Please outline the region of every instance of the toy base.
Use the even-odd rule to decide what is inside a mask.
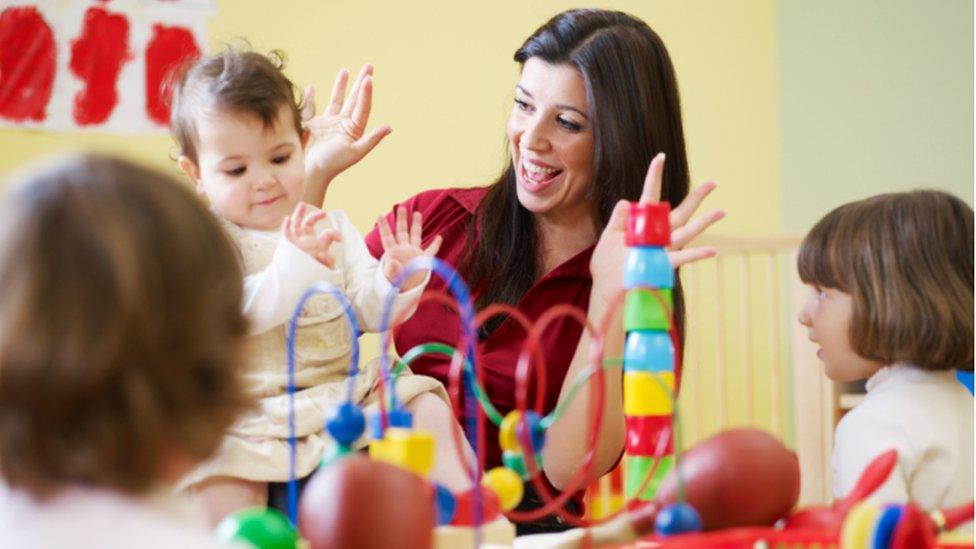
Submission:
[[[434,549],[449,549],[474,547],[475,541],[475,532],[474,527],[445,525],[434,528]],[[489,547],[493,545],[511,547],[515,538],[515,526],[502,516],[491,522],[481,526],[481,547]]]

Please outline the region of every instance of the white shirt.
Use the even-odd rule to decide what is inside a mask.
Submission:
[[[315,227],[319,232],[328,227],[339,231],[342,241],[334,244],[331,250],[337,260],[336,269],[330,269],[308,254],[302,251],[281,235],[281,231],[263,231],[241,228],[253,238],[272,242],[277,246],[270,264],[260,272],[245,276],[244,285],[244,312],[250,322],[250,334],[259,334],[286,323],[290,318],[299,299],[310,286],[318,282],[327,281],[339,287],[349,300],[361,330],[365,332],[378,332],[385,301],[393,285],[387,280],[379,263],[369,252],[360,233],[342,211],[334,210]],[[415,308],[430,276],[428,272],[423,283],[412,289],[398,294],[394,299],[392,320],[405,308]]]
[[[973,500],[973,398],[964,386],[957,381],[954,371],[929,372],[906,364],[896,364],[880,369],[867,381],[867,393],[864,401],[844,416],[837,427],[832,462],[832,490],[835,498],[842,498],[853,488],[865,467],[879,454],[891,448],[898,450],[899,460],[887,481],[869,498],[881,504],[911,501],[926,511],[960,505]]]
[[[165,489],[143,497],[129,496],[108,490],[78,486],[66,487],[45,501],[36,500],[24,491],[12,489],[0,481],[0,547],[23,549],[71,548],[76,549],[130,549],[134,548],[155,549],[228,549],[228,545],[218,542],[214,534],[206,526],[202,515],[187,501]]]

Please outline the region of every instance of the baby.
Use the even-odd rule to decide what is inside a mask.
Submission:
[[[361,330],[378,331],[383,304],[403,266],[414,258],[436,254],[440,239],[421,249],[421,215],[408,220],[405,211],[399,212],[394,228],[384,225],[384,254],[378,263],[368,251],[359,232],[341,211],[324,212],[302,202],[308,187],[318,187],[365,156],[390,130],[382,127],[364,136],[371,100],[371,67],[364,68],[345,101],[346,73],[340,72],[327,112],[303,125],[293,86],[276,62],[255,52],[229,50],[200,60],[182,75],[174,90],[171,129],[180,149],[179,166],[208,200],[240,252],[244,270],[244,311],[250,322],[246,379],[250,393],[261,400],[258,410],[242,418],[231,428],[215,458],[193,472],[185,481],[200,496],[215,522],[234,510],[268,503],[268,484],[289,480],[289,466],[286,325],[303,292],[315,282],[328,281],[340,289],[350,302]],[[350,331],[340,303],[330,295],[319,294],[307,301],[299,317],[295,340],[296,380],[297,477],[306,477],[318,466],[332,441],[322,432],[325,412],[345,399],[352,340],[359,335]],[[457,429],[441,383],[425,376],[400,376],[395,393],[414,415],[415,425],[434,432],[438,450],[431,479],[457,490],[469,484],[450,430]],[[430,273],[417,272],[406,280],[394,300],[394,317],[406,318],[416,306]],[[371,363],[358,374],[353,401],[359,404],[376,406],[377,367]]]

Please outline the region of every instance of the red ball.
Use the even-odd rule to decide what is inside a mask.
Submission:
[[[352,455],[318,470],[308,484],[299,505],[299,529],[312,548],[355,547],[359,549],[386,548],[395,540],[397,546],[422,548],[433,546],[433,529],[436,524],[433,487],[419,476],[393,465],[372,460],[360,455]]]
[[[778,440],[765,432],[757,429],[734,429],[724,431],[700,443],[681,455],[680,467],[684,477],[686,501],[699,512],[705,530],[750,526],[771,525],[788,514],[798,501],[800,486],[800,474],[797,456]],[[676,500],[677,483],[676,466],[663,480],[656,500],[665,505]]]

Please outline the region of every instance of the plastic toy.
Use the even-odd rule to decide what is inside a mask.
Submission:
[[[451,296],[429,292],[421,299],[438,301],[457,310],[463,334],[455,346],[432,342],[407,351],[394,365],[386,354],[381,355],[380,410],[367,419],[351,400],[359,355],[358,341],[353,340],[347,400],[330,413],[324,426],[337,443],[307,486],[299,506],[294,479],[289,484],[289,517],[312,547],[385,547],[394,535],[399,545],[428,548],[434,541],[434,528],[453,544],[510,543],[514,531],[502,515],[513,521],[530,521],[555,513],[578,528],[546,541],[565,547],[628,543],[649,535],[662,547],[743,547],[756,543],[837,544],[841,537],[900,548],[912,542],[928,548],[938,528],[958,524],[966,511],[950,510],[930,519],[908,506],[863,509],[853,514],[852,506],[872,491],[878,471],[866,475],[863,488],[833,507],[802,510],[787,519],[784,530],[771,526],[794,507],[799,491],[799,471],[795,455],[770,435],[751,429],[724,431],[682,454],[676,399],[681,383],[681,351],[673,318],[674,273],[664,247],[670,242],[668,204],[633,204],[627,224],[629,252],[624,271],[625,286],[599,326],[590,325],[584,312],[567,305],[556,305],[532,323],[516,308],[494,304],[475,314],[467,286],[450,266],[434,258],[419,259],[407,265],[393,285],[395,289],[416,270],[428,270],[446,281]],[[625,453],[627,506],[597,525],[565,511],[564,502],[585,483],[592,465],[592,451],[560,495],[552,495],[540,476],[547,429],[589,380],[593,407],[585,443],[592,448],[601,427],[605,369],[622,364],[619,359],[603,360],[603,337],[621,306],[627,335],[622,362],[626,436]],[[423,354],[438,354],[451,358],[448,393],[476,453],[476,461],[460,456],[470,469],[475,488],[456,494],[425,481],[433,461],[433,438],[412,428],[412,417],[397,399],[393,388],[401,369]],[[475,345],[478,326],[496,314],[506,314],[528,333],[516,366],[516,408],[503,415],[488,398],[481,382],[481,361]],[[541,415],[547,372],[539,341],[548,324],[565,315],[579,321],[591,337],[591,364],[551,412]],[[359,332],[349,306],[340,290],[324,283],[310,288],[296,306],[288,333],[289,394],[294,392],[294,330],[297,314],[311,294],[327,292],[344,304],[352,333]],[[485,448],[479,442],[486,420],[498,425],[503,465],[484,474]],[[523,482],[531,482],[545,504],[531,511],[514,510],[523,496]],[[381,323],[381,348],[389,347],[393,295],[391,291]],[[368,428],[371,460],[349,450]],[[530,400],[529,381],[534,375],[535,401]]]

